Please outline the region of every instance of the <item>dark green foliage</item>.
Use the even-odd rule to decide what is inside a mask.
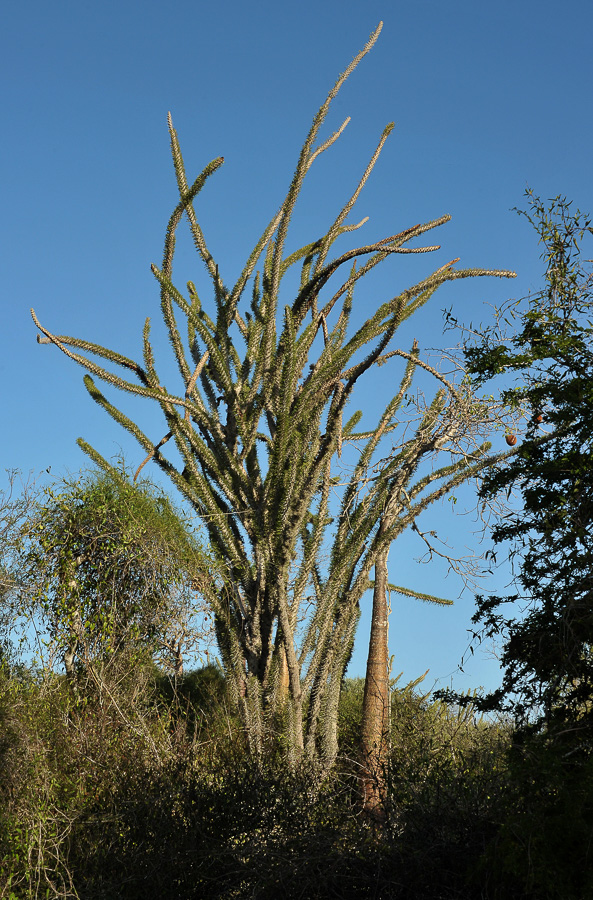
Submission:
[[[557,732],[562,743],[568,729],[572,746],[588,753],[593,746],[593,595],[591,577],[593,566],[593,301],[590,273],[580,251],[579,240],[593,232],[588,220],[559,197],[547,207],[531,195],[529,218],[539,235],[546,264],[546,287],[528,300],[527,308],[514,312],[520,328],[504,348],[488,332],[482,345],[466,352],[472,370],[481,381],[501,373],[516,373],[516,382],[502,393],[508,403],[525,408],[528,422],[521,450],[505,467],[486,475],[481,493],[487,498],[516,487],[522,496],[522,509],[499,520],[493,532],[495,542],[511,541],[517,569],[518,593],[512,597],[480,597],[475,621],[482,624],[488,635],[504,635],[502,663],[505,671],[502,689],[485,701],[492,707],[509,708],[520,722],[543,729],[549,738]],[[521,600],[523,614],[505,613],[504,603]]]
[[[224,703],[226,696],[226,690],[224,674],[219,666],[215,664],[210,664],[202,668],[187,672],[175,682],[171,679],[160,676],[159,681],[160,692],[171,703],[176,695],[180,703],[186,703],[195,709],[210,713],[218,705]]]
[[[539,235],[546,267],[544,289],[513,309],[508,321],[517,323],[517,331],[502,345],[500,328],[487,331],[481,344],[466,351],[469,364],[478,384],[497,375],[507,375],[503,399],[514,408],[523,409],[528,421],[520,449],[505,467],[486,474],[481,493],[486,499],[515,490],[523,502],[498,521],[492,535],[501,547],[509,541],[516,572],[516,593],[506,597],[479,597],[474,621],[483,635],[502,641],[503,680],[500,689],[475,701],[483,709],[505,710],[515,718],[516,728],[510,758],[508,800],[501,827],[484,861],[498,883],[519,886],[526,897],[582,900],[593,895],[593,548],[593,306],[591,261],[583,259],[580,242],[593,234],[590,221],[561,197],[546,205],[529,193],[530,209],[526,215]]]
[[[21,672],[18,678],[3,670],[0,686],[0,893],[15,900],[70,897],[85,900],[185,900],[189,898],[295,898],[382,898],[400,900],[582,900],[591,894],[591,865],[585,827],[593,811],[592,771],[563,763],[543,746],[510,750],[510,729],[475,719],[472,709],[454,710],[410,689],[394,690],[392,706],[392,749],[387,775],[387,820],[379,833],[360,815],[355,751],[362,707],[363,680],[345,683],[340,710],[340,754],[330,775],[307,763],[289,770],[283,760],[253,760],[231,718],[210,715],[200,723],[200,733],[175,708],[155,696],[150,677],[144,681],[143,695],[123,693],[114,698],[134,728],[123,721],[116,707],[96,702],[75,706],[65,677]],[[211,692],[222,699],[215,668],[189,674],[179,693],[201,705]],[[524,752],[532,755],[529,768],[521,762]]]
[[[591,757],[583,761],[562,754],[556,745],[539,737],[523,736],[515,744],[509,757],[509,778],[502,826],[492,841],[482,863],[483,868],[500,887],[502,897],[506,886],[520,887],[521,896],[549,900],[585,900],[593,895],[593,761]]]
[[[187,729],[188,733],[200,739],[209,734],[230,732],[239,744],[240,726],[237,715],[237,708],[227,688],[222,670],[218,665],[210,664],[202,668],[187,672],[177,679],[158,671],[155,674],[155,702],[165,715],[170,716],[175,728]]]

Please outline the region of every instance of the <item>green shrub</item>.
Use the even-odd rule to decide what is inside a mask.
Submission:
[[[387,823],[375,831],[360,813],[357,776],[358,733],[362,699],[362,680],[346,681],[340,707],[340,757],[329,775],[306,761],[290,768],[277,752],[266,759],[249,756],[242,732],[228,712],[221,673],[212,667],[185,676],[175,690],[153,672],[139,678],[136,694],[125,680],[110,696],[73,692],[64,677],[5,677],[0,698],[2,768],[0,778],[0,840],[4,873],[0,893],[15,899],[75,897],[87,900],[184,900],[188,898],[278,898],[376,897],[406,900],[496,898],[497,884],[513,884],[514,874],[501,868],[499,857],[507,852],[502,834],[497,849],[476,872],[477,861],[496,838],[507,777],[505,730],[423,697],[411,689],[394,691]]]
[[[546,741],[544,736],[516,744],[510,756],[510,783],[504,819],[501,827],[488,851],[485,868],[490,868],[500,885],[518,885],[524,896],[538,900],[585,900],[593,895],[593,758],[577,761],[569,755],[561,755],[556,746]]]

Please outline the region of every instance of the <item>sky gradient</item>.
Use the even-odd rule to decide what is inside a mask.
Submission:
[[[514,269],[519,276],[512,282],[482,279],[443,286],[402,337],[404,345],[417,336],[423,349],[445,347],[457,339],[441,330],[443,308],[467,323],[489,322],[492,306],[541,287],[543,269],[534,232],[515,212],[528,185],[544,199],[563,194],[584,211],[593,212],[592,145],[593,7],[589,2],[533,0],[479,4],[465,0],[408,3],[305,0],[297,4],[217,2],[107,0],[101,3],[21,1],[4,9],[0,61],[3,76],[2,211],[0,222],[3,256],[1,353],[3,431],[1,468],[59,475],[87,465],[74,440],[81,435],[107,458],[122,453],[132,466],[142,459],[142,450],[87,397],[81,370],[52,347],[38,346],[29,308],[55,333],[72,334],[139,357],[144,317],[158,318],[158,290],[149,263],[160,263],[166,222],[178,199],[165,122],[170,109],[191,179],[217,155],[226,160],[199,197],[198,215],[226,283],[232,283],[249,251],[284,197],[312,117],[337,78],[382,19],[385,26],[377,44],[340,93],[324,127],[326,137],[349,115],[353,118],[338,144],[318,160],[297,210],[289,249],[325,231],[357,182],[387,121],[396,125],[352,220],[368,215],[365,244],[448,212],[453,220],[430,237],[443,248],[428,257],[391,259],[359,301],[368,309],[457,256],[462,266]],[[473,595],[439,566],[417,566],[421,548],[408,536],[391,549],[391,580],[455,599],[454,609],[441,609],[394,597],[389,636],[395,671],[408,681],[430,668],[425,686],[494,687],[498,676],[496,663],[481,651],[459,672],[474,603]],[[472,515],[454,516],[445,502],[428,523],[455,547],[481,551]],[[200,263],[182,243],[177,281],[205,279]],[[364,674],[370,596],[362,620],[350,674]],[[163,428],[158,413],[132,402],[126,406],[158,439]],[[483,592],[502,591],[509,576],[504,567],[483,584]],[[472,508],[470,491],[462,493],[455,509]],[[381,400],[379,389],[366,399],[370,408]],[[164,361],[169,351],[163,339],[156,349]]]

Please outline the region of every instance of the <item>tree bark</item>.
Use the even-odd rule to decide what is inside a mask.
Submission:
[[[389,720],[390,706],[388,638],[387,575],[387,565],[388,547],[380,552],[375,563],[375,578],[370,638],[365,681],[362,718],[362,763],[361,788],[363,809],[375,822],[382,823],[385,817],[386,775],[389,747]]]
[[[281,648],[279,652],[280,656],[279,669],[279,689],[281,699],[288,697],[289,692],[290,678],[289,670],[286,656],[286,652],[284,648]]]

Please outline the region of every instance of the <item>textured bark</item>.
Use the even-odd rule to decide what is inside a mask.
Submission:
[[[288,665],[285,651],[283,648],[280,652],[279,675],[279,690],[282,698],[288,697],[289,692],[290,678]]]
[[[389,747],[389,714],[390,710],[389,681],[387,584],[387,563],[388,547],[380,552],[375,564],[375,578],[370,638],[364,692],[361,735],[362,739],[362,765],[361,786],[363,809],[374,819],[379,822],[383,821],[385,814],[386,771]]]

